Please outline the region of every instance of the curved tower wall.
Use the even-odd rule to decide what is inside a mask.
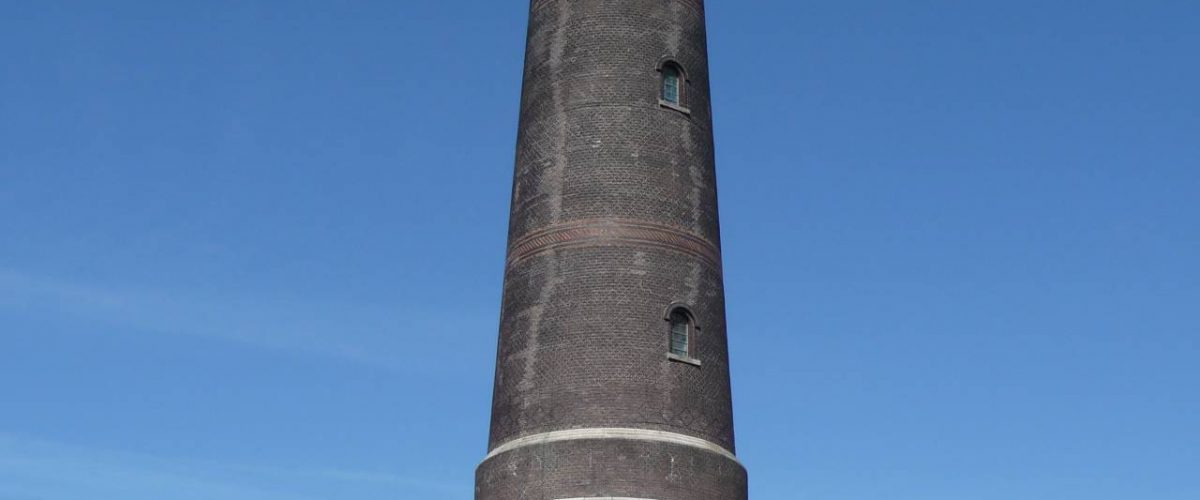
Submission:
[[[703,4],[701,0],[535,0],[531,1],[488,454],[477,470],[476,500],[559,499],[610,497],[660,500],[737,500],[746,498],[746,473],[734,456],[734,446]],[[682,308],[691,317],[687,355],[670,354],[671,308]],[[679,105],[662,101],[663,70],[672,66],[683,72]]]

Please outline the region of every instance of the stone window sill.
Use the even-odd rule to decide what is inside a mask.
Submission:
[[[677,111],[690,116],[691,112],[689,108],[664,100],[660,99],[659,102],[660,106]]]
[[[701,361],[697,359],[691,357],[678,355],[673,353],[667,352],[667,358],[672,361],[679,362],[699,367],[701,366]]]

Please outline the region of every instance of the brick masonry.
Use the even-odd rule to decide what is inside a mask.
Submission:
[[[613,428],[643,429],[698,438],[730,452],[735,451],[729,378],[703,2],[699,0],[535,0],[531,1],[494,390],[489,451],[519,438],[572,429]],[[677,443],[631,439],[581,439],[507,448],[485,460],[477,470],[476,499],[497,500],[620,497],[660,500],[738,500],[746,498],[746,471],[731,456]],[[668,360],[667,307],[685,304],[696,318],[691,354],[702,366]],[[674,60],[685,72],[683,111],[659,104],[660,66]]]

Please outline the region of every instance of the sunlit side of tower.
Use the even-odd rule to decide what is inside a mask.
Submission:
[[[531,1],[488,453],[476,472],[476,500],[615,498],[661,500],[745,500],[747,474],[735,456],[710,106],[703,0],[535,0]]]

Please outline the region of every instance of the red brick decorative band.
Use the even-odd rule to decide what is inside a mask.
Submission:
[[[623,245],[656,247],[680,252],[701,258],[719,268],[721,264],[720,251],[716,245],[696,235],[671,227],[638,221],[603,219],[605,220],[575,221],[532,232],[518,239],[510,245],[507,262],[509,266],[533,255],[556,249],[593,246]]]

